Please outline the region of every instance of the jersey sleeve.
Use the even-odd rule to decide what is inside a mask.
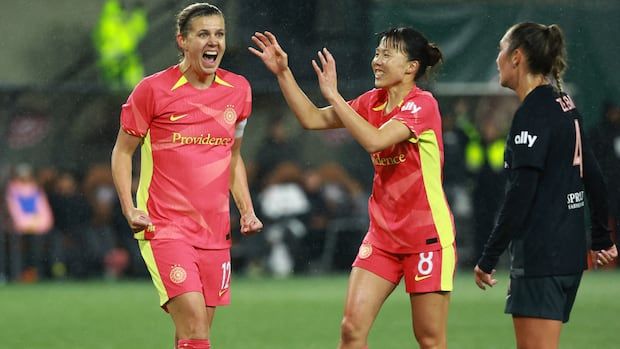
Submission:
[[[127,133],[139,137],[144,137],[147,133],[154,116],[154,106],[155,102],[153,96],[153,90],[148,81],[142,80],[135,88],[130,95],[126,103],[122,105],[120,120],[121,128]]]
[[[417,142],[417,139],[423,132],[433,128],[437,121],[440,117],[436,101],[432,98],[416,98],[418,99],[405,101],[401,106],[399,112],[391,118],[394,120],[398,120],[407,126],[414,134],[413,140]]]
[[[513,150],[513,155],[511,168],[515,169],[523,167],[528,167],[543,170],[549,147],[550,137],[550,128],[546,125],[545,118],[524,108],[516,112],[507,142]]]
[[[352,100],[349,100],[347,103],[354,109],[356,113],[363,117],[364,119],[368,120],[368,103],[369,105],[368,93],[365,93]]]
[[[246,90],[245,92],[246,96],[244,102],[243,108],[236,122],[239,123],[247,119],[250,115],[252,111],[252,90],[250,85],[249,82],[245,81],[245,86]]]

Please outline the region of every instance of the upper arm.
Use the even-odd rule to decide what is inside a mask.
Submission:
[[[240,151],[243,139],[243,137],[236,137],[232,146],[231,153],[232,158],[237,157],[240,155]]]
[[[142,138],[128,134],[121,128],[118,133],[116,141],[113,152],[116,153],[127,154],[132,155],[142,140]]]
[[[315,127],[309,127],[312,129],[329,129],[342,128],[344,127],[333,106],[330,105],[322,108],[318,108],[319,116]]]

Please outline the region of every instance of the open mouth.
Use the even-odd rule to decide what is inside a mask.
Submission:
[[[207,51],[203,53],[202,57],[206,62],[210,64],[214,64],[218,55],[217,52],[213,51]]]

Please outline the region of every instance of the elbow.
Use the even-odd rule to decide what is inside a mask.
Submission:
[[[300,125],[301,125],[303,129],[308,130],[315,130],[316,128],[310,123],[306,121],[301,121],[300,119]]]
[[[386,146],[377,142],[370,141],[363,144],[362,143],[363,148],[370,154],[371,154],[382,151],[383,150],[387,147]]]

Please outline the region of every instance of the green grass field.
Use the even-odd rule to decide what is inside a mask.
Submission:
[[[95,349],[172,348],[172,324],[168,316],[157,307],[157,297],[150,282],[132,282],[46,283],[31,285],[0,285],[0,348],[40,349],[81,348]],[[341,315],[347,280],[345,276],[328,277],[298,278],[284,280],[236,278],[233,283],[233,302],[231,306],[218,309],[212,333],[213,348],[226,349],[335,348],[338,338]],[[449,325],[449,347],[459,349],[514,348],[511,318],[503,313],[503,308],[507,278],[505,274],[499,276],[500,283],[490,291],[482,292],[474,285],[470,272],[457,275],[451,306]],[[562,333],[561,348],[608,348],[617,344],[617,336],[620,329],[620,272],[588,272],[584,277],[571,320]],[[408,299],[401,285],[385,304],[371,332],[370,347],[384,349],[416,348],[411,331]]]

